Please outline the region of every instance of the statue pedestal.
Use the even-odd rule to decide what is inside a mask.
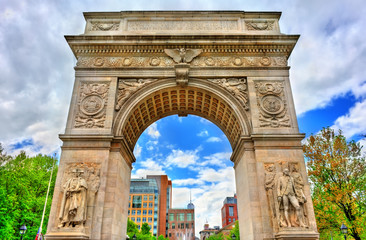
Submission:
[[[275,239],[278,240],[315,240],[319,239],[319,233],[316,232],[312,230],[308,229],[293,227],[295,228],[288,228],[282,229],[275,235]]]
[[[89,239],[89,235],[88,237],[85,233],[79,232],[68,232],[64,231],[66,232],[52,232],[48,233],[45,235],[45,239],[50,240],[66,240],[64,239],[71,240],[69,239],[76,240],[82,240]]]

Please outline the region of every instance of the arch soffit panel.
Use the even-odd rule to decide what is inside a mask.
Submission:
[[[226,135],[233,149],[234,149],[241,136],[250,134],[249,110],[245,110],[241,103],[226,90],[204,79],[190,79],[187,87],[181,87],[176,84],[175,78],[169,78],[165,79],[160,79],[144,87],[131,94],[119,107],[117,103],[118,112],[115,118],[113,131],[115,136],[123,136],[132,151],[139,137],[146,128],[154,122],[164,117],[177,114],[183,116],[190,114],[200,116],[212,122],[220,128]]]

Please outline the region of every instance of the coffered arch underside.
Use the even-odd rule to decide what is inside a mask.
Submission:
[[[212,122],[220,128],[227,137],[233,149],[234,149],[241,136],[249,134],[250,125],[248,119],[248,109],[245,109],[243,105],[229,94],[211,84],[204,86],[201,84],[191,84],[185,87],[182,87],[175,84],[175,79],[169,80],[159,80],[162,82],[168,82],[168,84],[153,84],[156,86],[146,86],[135,93],[119,108],[117,103],[118,112],[114,122],[114,132],[115,136],[123,136],[132,151],[139,137],[147,127],[156,121],[167,116],[176,114],[183,117],[189,114],[202,117]]]

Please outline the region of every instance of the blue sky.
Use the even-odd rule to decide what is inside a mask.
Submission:
[[[342,130],[347,137],[354,139],[365,145],[366,141],[359,136],[366,133],[366,76],[365,72],[366,58],[366,43],[364,35],[366,24],[366,8],[362,0],[343,1],[339,0],[308,1],[298,0],[226,0],[180,0],[88,1],[0,0],[0,141],[8,154],[16,154],[23,149],[30,155],[59,153],[61,142],[57,135],[64,132],[74,79],[75,59],[65,40],[63,35],[77,35],[84,31],[85,21],[81,12],[94,11],[155,10],[230,10],[253,11],[282,11],[280,22],[281,32],[288,34],[300,34],[301,36],[289,60],[291,82],[300,131],[307,134],[316,133],[323,127],[330,126]],[[171,116],[160,120],[150,126],[141,136],[135,149],[137,161],[134,165],[133,176],[141,177],[149,173],[168,174],[173,181],[173,206],[182,207],[188,203],[190,188],[196,209],[196,228],[198,233],[207,219],[211,225],[220,225],[220,209],[225,196],[232,196],[235,190],[233,166],[229,159],[231,151],[230,144],[219,128],[204,119],[193,116],[182,118]]]

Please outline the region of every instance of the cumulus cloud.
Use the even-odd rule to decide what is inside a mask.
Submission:
[[[185,168],[196,163],[199,158],[198,154],[199,150],[200,149],[192,150],[187,150],[183,151],[179,149],[173,149],[171,153],[169,154],[167,158],[167,162],[168,166],[176,166],[180,168]]]
[[[231,152],[220,152],[207,156],[203,157],[204,161],[200,163],[200,166],[206,166],[208,165],[220,167],[226,167],[229,162],[230,162]]]
[[[186,179],[175,179],[173,182],[174,185],[179,186],[183,186],[196,185],[200,185],[204,184],[204,181],[200,180],[201,179],[188,178]]]
[[[211,137],[206,140],[208,142],[220,142],[223,140],[221,138],[217,137]]]
[[[163,166],[158,163],[157,161],[150,158],[143,161],[141,163],[141,168],[139,168],[135,170],[132,171],[132,178],[143,178],[147,176],[145,175],[166,175],[166,173],[164,169],[163,171]]]
[[[157,123],[155,122],[149,126],[147,130],[147,134],[152,138],[157,139],[161,136],[159,131],[157,129]]]
[[[203,130],[197,134],[197,136],[202,137],[210,136],[209,135],[209,134],[207,130]]]
[[[341,129],[346,137],[349,138],[358,134],[366,134],[366,126],[365,122],[366,118],[366,100],[362,100],[364,101],[358,102],[356,103],[354,107],[351,108],[347,114],[336,119],[335,123],[332,127],[332,128],[337,129]]]
[[[139,144],[136,144],[134,151],[134,154],[135,158],[139,158],[141,156],[142,148]]]

